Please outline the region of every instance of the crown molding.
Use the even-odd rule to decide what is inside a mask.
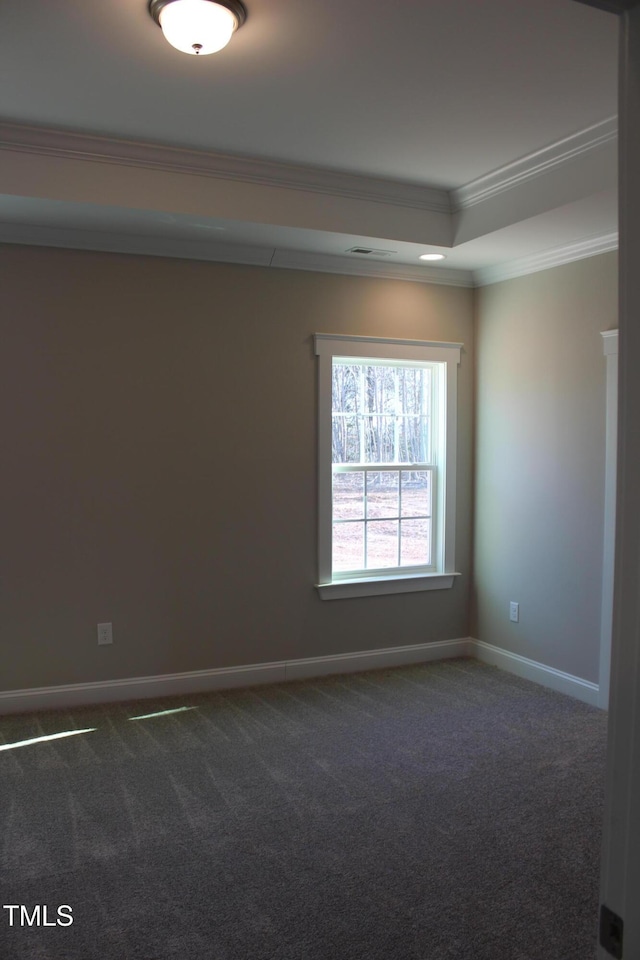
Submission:
[[[613,116],[603,121],[499,168],[450,192],[451,209],[455,212],[476,205],[550,171],[585,154],[617,141],[617,117]]]
[[[310,271],[466,287],[473,287],[473,276],[471,271],[407,265],[359,259],[355,256],[351,257],[239,244],[212,242],[143,235],[132,235],[99,231],[0,222],[0,243],[31,245],[81,250],[199,260],[203,261]]]
[[[398,280],[471,288],[474,284],[473,272],[469,270],[408,265],[384,261],[362,260],[355,257],[313,253],[302,251],[276,249],[270,266],[292,269]]]
[[[591,237],[525,257],[473,271],[474,286],[483,286],[526,275],[590,257],[618,250],[618,233],[612,233]]]
[[[585,239],[537,254],[472,271],[459,269],[406,265],[381,261],[362,260],[352,257],[256,246],[150,236],[117,234],[104,231],[79,230],[0,222],[0,243],[32,245],[103,252],[153,256],[301,270],[471,288],[508,280],[592,256],[617,250],[619,237],[615,233]]]
[[[322,168],[197,150],[5,122],[0,122],[0,149],[46,156],[145,168],[308,191],[334,196],[386,203],[438,213],[450,214],[482,202],[584,154],[617,140],[617,117],[613,116],[506,165],[450,191],[407,182],[358,175]]]
[[[129,235],[121,233],[84,229],[52,227],[37,225],[0,222],[0,243],[31,245],[121,254],[141,255],[231,263],[259,266],[269,266],[274,253],[273,248],[240,244],[209,242],[205,240],[193,240],[147,235]]]
[[[0,122],[0,149],[60,158],[138,167],[227,180],[247,182],[359,200],[373,201],[432,212],[449,214],[451,210],[449,195],[446,190],[410,183],[346,173],[323,168],[258,159],[71,132],[39,127]]]

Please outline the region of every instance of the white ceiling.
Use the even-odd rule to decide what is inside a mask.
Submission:
[[[188,57],[169,46],[147,12],[147,0],[23,0],[0,7],[0,240],[161,254],[470,283],[485,282],[616,246],[616,155],[617,17],[570,0],[294,0],[246,0],[248,20],[223,52],[204,58]],[[417,254],[436,248],[448,256],[443,266],[421,266]],[[346,252],[355,245],[385,251],[364,256]]]

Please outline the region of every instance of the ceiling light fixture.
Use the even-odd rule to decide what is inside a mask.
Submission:
[[[445,255],[437,253],[429,253],[420,255],[419,259],[425,261],[437,261],[446,259]]]
[[[149,13],[162,30],[167,41],[177,49],[188,54],[203,55],[215,53],[227,45],[233,34],[246,20],[246,10],[240,0],[149,0]]]

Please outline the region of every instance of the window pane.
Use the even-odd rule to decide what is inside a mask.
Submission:
[[[431,505],[432,495],[430,471],[412,471],[408,470],[402,472],[401,478],[402,490],[402,498],[401,517],[431,516]]]
[[[333,413],[349,413],[356,414],[361,412],[361,389],[363,370],[361,364],[349,364],[333,363],[332,370],[332,407]]]
[[[401,417],[400,424],[399,455],[400,462],[409,463],[430,462],[431,456],[428,440],[428,430],[429,422],[427,417]]]
[[[332,463],[360,463],[360,439],[358,418],[350,415],[343,416],[335,414],[332,419]]]
[[[396,368],[373,365],[364,367],[364,412],[390,416],[396,415]]]
[[[429,369],[405,367],[398,369],[398,413],[416,416],[429,415],[430,411],[431,389],[431,373]]]
[[[354,522],[338,523],[333,525],[333,549],[332,566],[334,571],[358,570],[364,568],[364,521],[362,522]]]
[[[333,475],[333,520],[356,519],[364,519],[364,473],[359,471],[354,473],[337,473]]]
[[[398,493],[399,475],[396,471],[386,472],[371,472],[367,473],[366,489],[367,493],[367,518],[397,518],[399,514],[399,498]]]
[[[401,566],[431,564],[431,520],[401,520]]]
[[[378,416],[366,415],[364,419],[365,463],[395,463],[395,432],[396,418],[392,416]]]
[[[372,521],[367,524],[367,560],[366,565],[368,569],[383,567],[398,567],[398,521]]]

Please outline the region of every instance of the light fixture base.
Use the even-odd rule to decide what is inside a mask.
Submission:
[[[247,17],[247,11],[243,4],[240,0],[209,0],[229,10],[235,18],[237,23],[236,30],[242,26]],[[151,16],[158,26],[161,26],[160,21],[160,15],[164,7],[165,7],[177,0],[150,0],[148,8]]]

